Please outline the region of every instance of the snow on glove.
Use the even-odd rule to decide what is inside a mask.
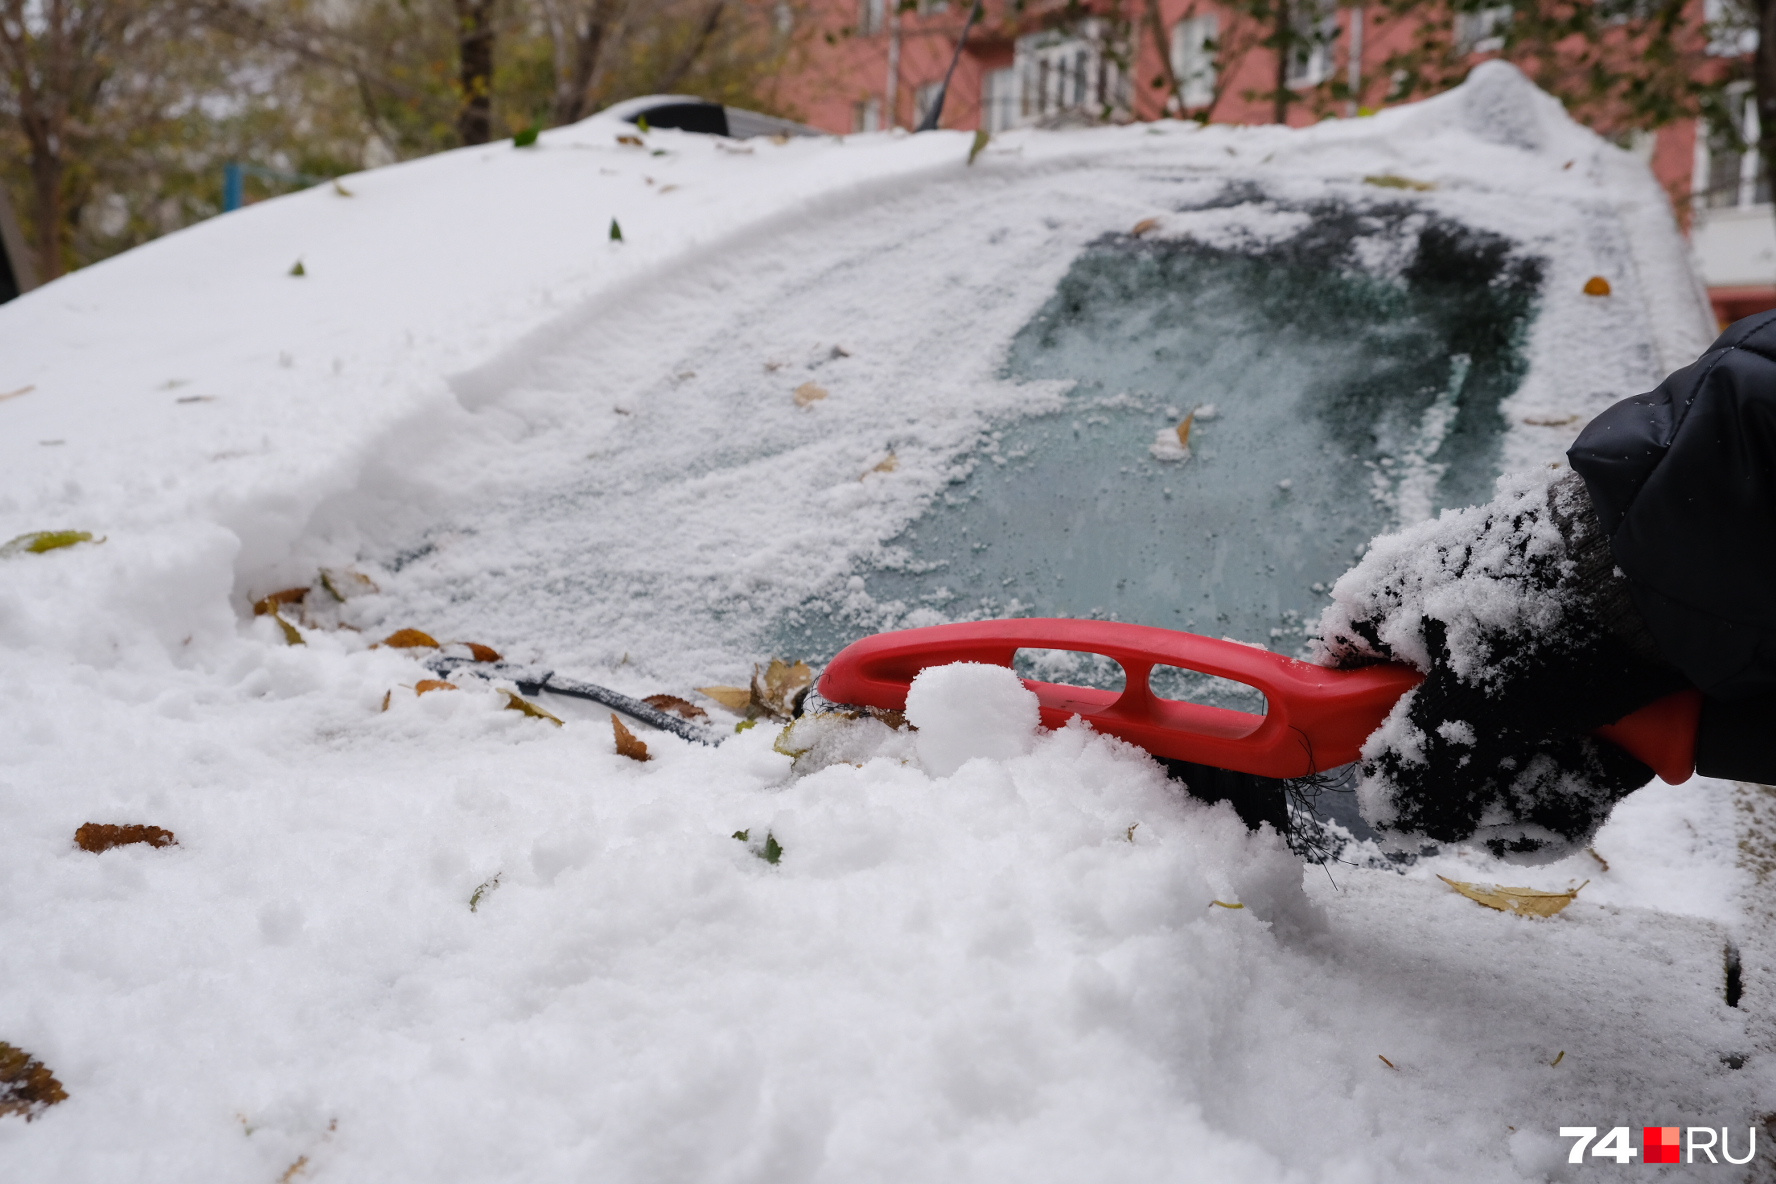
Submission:
[[[1557,859],[1587,844],[1616,802],[1652,778],[1650,768],[1589,732],[1685,685],[1683,677],[1663,659],[1629,601],[1626,579],[1617,571],[1582,480],[1573,474],[1546,470],[1500,478],[1495,499],[1377,539],[1366,556],[1337,582],[1320,624],[1317,661],[1346,668],[1386,661],[1403,661],[1426,673],[1425,683],[1403,697],[1364,748],[1357,798],[1364,817],[1388,838],[1451,842],[1477,839],[1498,856],[1532,864]]]

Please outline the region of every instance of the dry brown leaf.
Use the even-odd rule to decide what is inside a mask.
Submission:
[[[702,708],[676,696],[662,693],[645,697],[643,701],[660,710],[677,714],[687,720],[708,718],[708,713]]]
[[[503,660],[502,655],[491,647],[471,642],[459,642],[469,649],[474,660],[478,662],[499,662]]]
[[[83,850],[98,853],[119,846],[134,844],[146,844],[156,849],[177,844],[174,832],[157,826],[134,824],[99,824],[90,822],[78,827],[73,837],[76,845]]]
[[[0,1041],[0,1115],[20,1115],[29,1123],[49,1106],[66,1100],[69,1095],[47,1067],[24,1050]]]
[[[280,1178],[279,1184],[291,1184],[295,1177],[303,1173],[309,1161],[305,1154],[297,1158],[285,1171]]]
[[[419,630],[410,628],[397,630],[378,644],[395,648],[439,648],[439,643],[429,635]]]
[[[563,726],[563,721],[548,711],[510,691],[506,691],[507,701],[507,709],[520,711],[530,717],[548,720],[558,726]]]
[[[1218,899],[1215,899],[1210,901],[1210,907],[1218,906],[1227,909],[1243,909],[1245,906],[1241,903],[1235,903],[1225,902]],[[1133,842],[1132,835],[1133,828],[1131,826],[1130,831],[1130,841]]]
[[[415,686],[416,695],[423,695],[431,691],[442,690],[454,690],[459,689],[456,684],[441,679],[422,679]]]
[[[896,453],[891,450],[884,459],[860,476],[859,481],[863,480],[871,473],[891,473],[896,471],[898,467],[898,459]]]
[[[752,684],[752,697],[755,704],[774,717],[787,719],[794,716],[797,698],[813,683],[813,670],[803,661],[789,665],[773,657],[762,675],[756,666]]]
[[[1486,907],[1520,916],[1551,917],[1566,908],[1589,881],[1565,892],[1550,892],[1522,887],[1488,886],[1451,880],[1441,875],[1437,876],[1460,894]]]
[[[867,714],[897,731],[909,727],[903,711],[865,706],[864,710]]]
[[[750,687],[712,686],[695,689],[722,704],[725,708],[754,721],[761,716],[779,720],[788,720],[794,716],[801,697],[813,681],[813,670],[804,662],[787,664],[774,657],[764,669],[756,665]]]
[[[1196,413],[1193,409],[1178,425],[1175,430],[1180,447],[1188,450],[1191,433]]]
[[[751,704],[752,692],[747,688],[718,685],[694,688],[699,692],[715,700],[725,708],[737,714],[745,714]]]
[[[644,147],[645,143],[639,136],[628,134],[621,134],[616,136],[616,141],[620,144],[636,147]]]
[[[8,392],[0,393],[0,401],[16,398],[30,393],[36,389],[34,384]]]
[[[1150,217],[1141,220],[1134,225],[1130,232],[1132,236],[1139,237],[1152,230],[1156,229],[1160,224],[1160,218]]]
[[[1602,297],[1611,295],[1612,289],[1607,279],[1601,276],[1593,276],[1588,279],[1583,288],[1584,294],[1595,297]]]
[[[1388,1067],[1398,1072],[1398,1067],[1390,1060],[1385,1055],[1377,1054],[1379,1059]]]
[[[614,733],[616,752],[621,755],[640,762],[645,762],[651,759],[647,745],[630,731],[613,712],[610,717]]]
[[[307,644],[298,629],[274,610],[269,614],[280,627],[287,645],[294,646]]]
[[[381,712],[387,712],[390,707],[392,699],[392,690],[386,692],[381,707]]]
[[[256,601],[253,606],[255,615],[276,614],[284,605],[301,603],[307,595],[310,589],[305,586],[284,589],[270,594]]]
[[[827,398],[829,393],[826,389],[809,380],[796,388],[793,394],[795,403],[800,407],[806,407],[817,401]]]

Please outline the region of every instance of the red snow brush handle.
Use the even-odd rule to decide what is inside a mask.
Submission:
[[[1252,646],[1161,628],[1106,621],[1034,618],[961,623],[879,634],[855,642],[836,655],[819,680],[819,693],[829,701],[903,710],[909,685],[922,669],[959,661],[1011,666],[1019,648],[1055,649],[1108,656],[1123,667],[1126,688],[1120,692],[1029,680],[1023,683],[1038,696],[1042,724],[1058,728],[1076,714],[1102,732],[1127,740],[1156,755],[1274,778],[1297,777],[1349,764],[1402,695],[1424,679],[1418,670],[1392,663],[1342,671],[1298,661]],[[1597,732],[1649,765],[1668,783],[1682,783],[1692,772],[1700,695],[1692,690],[1667,697]],[[1268,703],[1265,715],[1158,697],[1150,688],[1150,674],[1155,665],[1172,666],[1237,681],[1262,691]]]

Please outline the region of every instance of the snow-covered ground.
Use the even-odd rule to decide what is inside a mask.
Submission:
[[[490,684],[417,695],[413,652],[368,646],[398,627],[484,644],[640,695],[743,680],[787,610],[836,587],[973,465],[994,425],[1056,405],[1062,386],[1006,377],[1004,352],[1087,243],[1155,217],[1154,234],[1236,243],[1295,233],[1208,200],[1231,182],[1295,202],[1375,196],[1377,176],[1437,187],[1403,192],[1432,212],[1509,237],[1548,262],[1503,456],[1510,468],[1554,461],[1584,418],[1695,355],[1708,333],[1682,247],[1652,179],[1501,66],[1436,101],[1302,131],[1169,125],[1001,136],[970,166],[961,134],[736,143],[593,120],[544,135],[537,149],[475,148],[345,179],[175,234],[0,308],[0,535],[78,528],[105,541],[0,559],[0,1039],[41,1057],[70,1095],[31,1124],[0,1116],[0,1179],[1508,1181],[1613,1177],[1608,1160],[1568,1168],[1559,1125],[1743,1128],[1771,1109],[1766,987],[1751,973],[1742,1009],[1722,1001],[1729,938],[1759,967],[1757,880],[1738,866],[1734,788],[1703,780],[1634,794],[1584,857],[1524,872],[1452,850],[1398,872],[1304,868],[1274,839],[1181,795],[1140,751],[1072,726],[932,776],[907,738],[861,725],[848,761],[793,770],[767,723],[709,749],[641,729],[654,760],[618,756],[606,711],[549,698],[564,727],[516,713]],[[317,587],[295,647],[254,599],[354,565],[381,589],[332,607]],[[1435,877],[1585,890],[1548,922],[1491,913],[1450,892]],[[71,836],[85,822],[164,825],[179,845],[81,852]],[[1577,295],[1599,273],[1615,295]]]

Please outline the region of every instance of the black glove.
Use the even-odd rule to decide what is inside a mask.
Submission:
[[[1346,669],[1382,661],[1403,661],[1426,673],[1426,682],[1402,699],[1365,747],[1357,796],[1365,818],[1386,836],[1449,842],[1477,839],[1496,855],[1522,862],[1549,862],[1587,844],[1617,801],[1652,778],[1652,770],[1616,747],[1587,734],[1687,684],[1662,657],[1628,598],[1627,582],[1615,566],[1583,481],[1571,473],[1546,472],[1502,478],[1496,499],[1376,540],[1368,554],[1338,582],[1320,624],[1319,661]]]

